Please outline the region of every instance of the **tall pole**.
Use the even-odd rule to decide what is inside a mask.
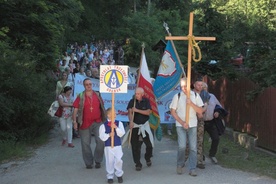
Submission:
[[[115,95],[113,91],[112,94],[112,102],[111,109],[112,107],[111,112],[111,125],[113,125],[115,122],[115,116],[114,118],[115,110],[114,106],[115,102]],[[111,146],[113,149],[114,145],[114,136],[111,136]],[[114,133],[114,129],[113,126],[110,127],[112,127],[111,132]]]

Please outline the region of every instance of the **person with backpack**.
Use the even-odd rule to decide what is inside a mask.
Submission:
[[[85,90],[77,96],[73,104],[74,110],[73,115],[74,129],[77,130],[78,128],[78,123],[80,124],[79,133],[81,140],[82,153],[83,159],[87,169],[92,169],[95,161],[95,168],[101,168],[101,163],[103,159],[104,149],[104,143],[99,137],[99,128],[106,119],[104,104],[102,99],[97,92],[92,89],[92,82],[89,78],[85,78],[83,83]],[[95,147],[94,154],[92,153],[91,142],[91,136],[93,132],[95,140],[96,145]]]
[[[170,105],[171,115],[175,118],[176,122],[176,128],[178,139],[177,165],[177,174],[183,174],[183,168],[185,165],[185,160],[186,140],[188,136],[189,151],[188,164],[189,174],[192,176],[197,176],[196,170],[197,160],[197,113],[202,115],[203,111],[202,105],[204,105],[202,101],[201,97],[191,90],[190,94],[190,98],[187,98],[187,78],[182,78],[180,82],[181,87],[182,91],[179,96],[175,94]],[[189,111],[189,123],[186,122],[186,110],[187,104],[190,106]]]

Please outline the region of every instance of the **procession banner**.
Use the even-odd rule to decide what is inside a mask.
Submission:
[[[182,65],[178,59],[176,50],[173,48],[172,41],[168,41],[165,51],[163,55],[157,75],[153,86],[154,93],[157,99],[161,99],[164,96],[172,91],[179,83],[181,77],[183,73],[183,71],[181,67]]]
[[[128,112],[126,108],[130,99],[132,99],[132,98],[135,93],[136,84],[128,84],[128,93],[120,93],[116,94],[115,106],[117,119],[123,122],[128,122]],[[169,106],[171,102],[173,95],[181,91],[180,87],[178,86],[172,90],[168,94],[164,96],[159,100],[157,102],[158,110],[160,118],[160,123],[174,123],[175,121],[169,112]],[[76,98],[78,94],[84,91],[83,80],[88,77],[76,73],[75,77],[74,86],[74,97]],[[111,106],[112,102],[112,98],[111,93],[102,93],[101,96],[103,100],[105,107],[106,108],[112,107]],[[92,84],[92,89],[95,91],[99,91],[100,85],[99,86],[100,82],[98,79],[91,78]]]
[[[160,123],[160,119],[157,105],[155,97],[153,90],[152,84],[148,67],[145,54],[144,51],[144,47],[142,50],[140,67],[139,69],[139,73],[138,77],[137,82],[138,87],[140,87],[144,89],[144,96],[149,99],[152,111],[149,117],[149,119],[150,127],[155,130],[157,129]]]

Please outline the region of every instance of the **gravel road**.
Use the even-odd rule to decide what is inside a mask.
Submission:
[[[51,132],[49,143],[37,149],[32,157],[25,160],[15,161],[0,165],[0,183],[3,184],[92,184],[107,183],[104,164],[102,164],[103,167],[99,169],[86,169],[81,156],[80,139],[74,139],[75,148],[70,148],[61,146],[61,137],[59,127],[55,127]],[[123,148],[124,155],[122,160],[124,161],[123,168],[125,173],[123,177],[124,183],[139,184],[167,184],[186,183],[209,184],[275,184],[276,180],[263,176],[236,170],[224,168],[219,165],[212,164],[210,160],[206,160],[206,169],[201,170],[197,170],[198,176],[196,177],[189,176],[187,169],[182,175],[176,175],[176,157],[177,143],[169,138],[163,138],[162,141],[156,141],[152,160],[153,164],[151,167],[147,167],[145,161],[142,162],[143,166],[142,171],[135,171],[130,148]],[[117,183],[117,179],[114,179],[114,183]],[[144,154],[144,146],[142,152]]]

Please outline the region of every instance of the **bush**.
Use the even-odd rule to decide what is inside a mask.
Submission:
[[[50,118],[47,113],[48,108],[52,102],[53,96],[50,92],[54,89],[53,82],[43,73],[35,72],[36,62],[29,57],[28,52],[18,51],[10,49],[7,45],[0,41],[0,54],[1,52],[0,61],[1,62],[0,69],[0,81],[1,79],[0,88],[0,140],[12,140],[16,141],[32,140],[48,131],[51,126],[50,122]]]

